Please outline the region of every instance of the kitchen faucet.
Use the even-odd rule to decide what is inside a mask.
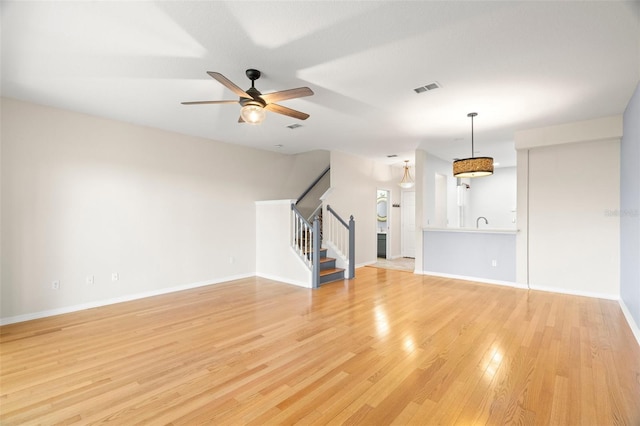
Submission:
[[[488,225],[488,221],[486,217],[481,216],[477,218],[476,223],[476,228],[479,228],[479,223],[480,219],[484,219],[486,225]]]

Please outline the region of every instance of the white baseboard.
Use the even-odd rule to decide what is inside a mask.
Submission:
[[[529,287],[532,290],[572,295],[611,300],[619,300],[619,295],[613,294],[591,292],[555,287],[533,285]],[[468,281],[499,285],[525,289],[529,289],[526,284],[523,284],[514,282],[488,279],[484,278],[464,276],[427,271],[417,271],[413,272],[417,274],[428,275],[464,280]]]
[[[589,292],[578,290],[555,287],[532,285],[531,288],[533,290],[564,294],[579,296],[611,300],[619,300],[619,295],[615,294],[599,293],[593,292]]]
[[[307,288],[312,288],[311,275],[309,282],[305,282],[296,280],[293,280],[274,275],[270,274],[260,273],[256,273],[255,276],[267,279],[297,286]]]
[[[619,303],[622,311],[632,332],[638,343],[640,346],[640,330],[639,325],[635,323],[634,319],[631,314],[623,300],[619,298]]]
[[[483,278],[463,276],[459,275],[450,274],[428,271],[419,271],[415,270],[414,273],[418,274],[449,278],[482,283],[513,287],[518,288],[522,288],[527,289],[526,285],[524,285],[513,282],[497,280]]]
[[[218,284],[240,279],[248,278],[256,275],[252,273],[250,274],[243,274],[231,276],[219,279],[203,281],[172,287],[108,299],[96,301],[65,307],[9,317],[4,318],[0,318],[0,325],[5,325],[53,316],[104,306],[165,294],[196,288],[205,286]]]

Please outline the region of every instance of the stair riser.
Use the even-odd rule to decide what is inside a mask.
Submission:
[[[320,264],[320,270],[333,269],[337,268],[336,267],[336,261],[334,260],[330,260],[332,261],[322,262]]]
[[[320,277],[320,285],[335,281],[342,280],[344,279],[344,271],[340,271],[335,273],[323,276]]]

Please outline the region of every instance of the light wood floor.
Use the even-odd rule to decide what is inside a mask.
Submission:
[[[111,422],[115,424],[349,424],[443,424],[640,425],[640,349],[623,317],[618,302],[524,290],[416,275],[406,272],[365,267],[357,270],[356,280],[333,283],[314,291],[257,278],[253,278],[23,323],[1,327],[0,422],[4,425]]]

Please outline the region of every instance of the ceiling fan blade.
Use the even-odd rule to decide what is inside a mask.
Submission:
[[[195,101],[181,102],[181,104],[185,105],[189,105],[210,104],[223,104],[238,103],[238,100],[220,100],[216,101]]]
[[[306,120],[310,115],[296,110],[295,110],[276,104],[267,104],[264,108],[270,111],[285,115],[291,117],[302,120]]]
[[[280,91],[261,95],[261,98],[268,104],[275,102],[279,102],[284,100],[297,98],[314,95],[314,93],[309,87],[305,87],[298,88]]]
[[[207,73],[213,78],[222,84],[233,92],[237,95],[241,97],[252,99],[252,96],[251,96],[220,73],[208,71]]]

